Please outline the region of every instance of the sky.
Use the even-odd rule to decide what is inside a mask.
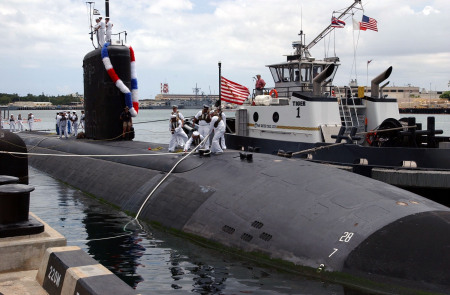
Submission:
[[[330,19],[352,4],[352,0],[136,0],[110,0],[109,4],[113,33],[127,31],[127,42],[135,50],[139,92],[139,99],[151,99],[160,93],[160,83],[168,83],[170,94],[191,94],[197,86],[204,94],[219,94],[218,61],[222,64],[222,76],[253,89],[255,75],[260,73],[267,83],[266,87],[273,87],[274,83],[267,65],[286,61],[285,55],[293,53],[292,42],[298,40],[301,28],[306,35],[306,43],[310,42],[330,23]],[[325,56],[339,56],[341,64],[334,81],[334,85],[345,86],[354,78],[362,86],[392,65],[393,71],[389,80],[391,86],[416,86],[434,91],[448,91],[450,80],[450,6],[448,0],[362,0],[363,9],[354,10],[354,19],[361,20],[363,14],[377,20],[379,32],[353,30],[351,15],[344,16],[346,27],[335,30],[310,50],[315,59],[321,59]],[[82,64],[84,56],[94,49],[90,39],[89,5],[86,1],[74,0],[0,0],[0,7],[0,82],[0,93],[61,95],[75,93],[84,93]],[[105,15],[105,1],[98,1],[91,5]]]

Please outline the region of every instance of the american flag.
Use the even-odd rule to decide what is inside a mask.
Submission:
[[[360,29],[363,30],[370,29],[368,30],[378,31],[377,26],[377,22],[375,19],[368,17],[364,15],[363,14],[362,21],[360,24]]]
[[[335,17],[332,17],[331,23],[331,27],[340,28],[344,28],[346,23],[343,21]]]
[[[231,103],[242,105],[243,103],[248,97],[250,93],[247,87],[244,86],[236,83],[227,79],[222,76],[221,79],[221,100]]]

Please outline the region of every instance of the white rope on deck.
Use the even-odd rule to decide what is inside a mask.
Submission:
[[[16,152],[0,151],[0,153],[6,154],[21,155],[43,156],[47,156],[66,157],[125,157],[146,156],[156,156],[171,155],[175,155],[178,153],[171,153],[143,154],[116,154],[112,155],[98,154],[80,154],[82,155],[74,154],[56,154],[38,153]]]

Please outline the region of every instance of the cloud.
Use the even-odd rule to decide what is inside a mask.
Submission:
[[[348,3],[326,0],[322,1],[262,0],[257,1],[247,0],[137,0],[133,1],[110,1],[110,18],[114,25],[114,33],[127,31],[127,41],[135,49],[140,97],[149,98],[160,92],[160,82],[168,82],[172,93],[190,93],[197,82],[204,92],[218,93],[218,61],[222,61],[222,74],[253,89],[253,75],[261,73],[269,85],[273,85],[267,65],[285,61],[284,55],[294,52],[290,43],[299,40],[300,29],[305,33],[307,45],[329,24],[333,10],[343,9]],[[448,26],[446,17],[450,12],[448,0],[398,1],[364,1],[364,13],[378,21],[379,32],[368,31],[364,32],[352,31],[350,16],[346,18],[347,27],[331,33],[311,49],[312,56],[319,58],[336,53],[342,64],[336,76],[335,83],[346,86],[351,79],[366,80],[366,62],[371,58],[370,75],[376,75],[390,65],[395,68],[390,80],[397,85],[408,83],[425,88],[431,81],[439,90],[446,90],[450,74]],[[49,0],[45,2],[28,0],[13,0],[0,2],[0,34],[6,46],[0,47],[0,62],[2,66],[2,87],[5,92],[23,92],[57,94],[63,91],[83,93],[82,60],[93,47],[89,38],[89,6],[82,0]],[[32,74],[42,76],[38,83],[34,82]],[[362,12],[355,9],[355,17],[361,19]],[[95,5],[104,15],[104,6],[99,4]]]
[[[433,13],[434,14],[439,14],[440,12],[439,10],[432,8],[434,7],[429,6],[425,6],[422,12],[425,15],[429,15]]]

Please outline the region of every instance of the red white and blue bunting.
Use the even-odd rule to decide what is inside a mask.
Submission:
[[[123,93],[125,94],[125,103],[129,108],[132,117],[136,117],[138,113],[139,109],[138,98],[138,93],[137,78],[135,64],[135,57],[134,52],[131,46],[126,46],[130,49],[131,85],[131,92],[129,89],[118,76],[115,71],[113,67],[109,57],[107,48],[111,43],[105,43],[101,50],[101,55],[103,63],[107,72],[111,79],[119,89]]]

